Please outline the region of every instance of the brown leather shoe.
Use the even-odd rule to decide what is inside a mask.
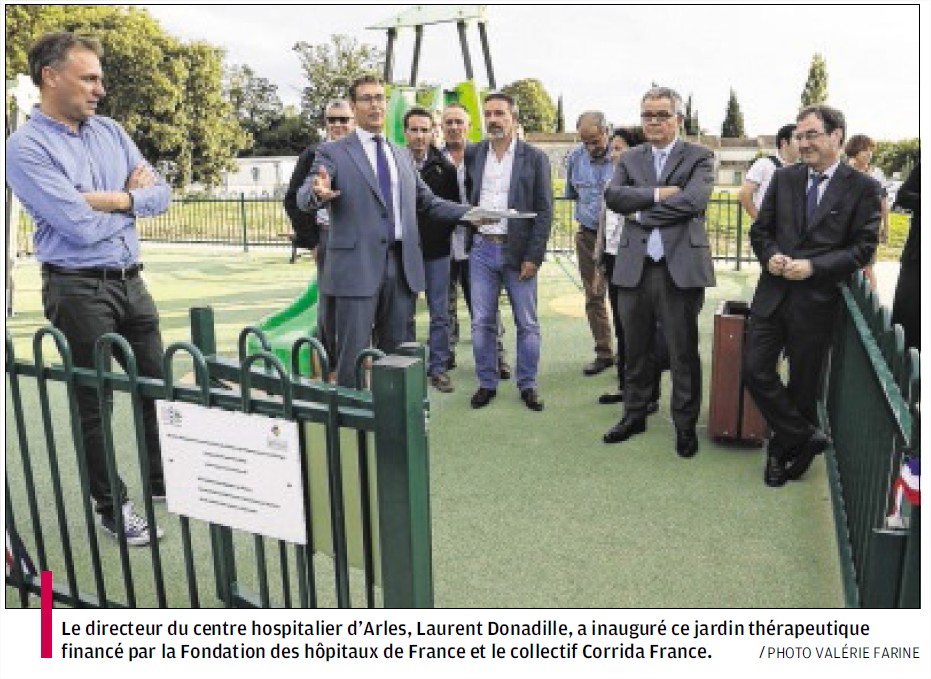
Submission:
[[[454,388],[448,373],[443,372],[441,373],[437,373],[431,376],[429,381],[432,387],[443,393],[450,393],[454,391]]]

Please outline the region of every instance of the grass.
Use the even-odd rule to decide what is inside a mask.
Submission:
[[[534,414],[522,405],[511,383],[500,384],[498,399],[482,411],[471,410],[467,400],[476,386],[465,311],[459,316],[466,334],[457,351],[459,366],[453,373],[454,394],[430,393],[431,498],[436,605],[443,607],[834,607],[843,605],[829,494],[823,461],[819,457],[804,481],[775,490],[763,486],[761,449],[713,443],[700,428],[701,451],[694,460],[679,460],[673,452],[674,433],[668,410],[669,382],[664,379],[662,407],[645,434],[621,445],[605,446],[599,437],[619,416],[618,408],[596,405],[597,395],[614,387],[614,374],[582,377],[580,368],[592,355],[592,345],[578,288],[562,267],[547,262],[540,273],[539,306],[543,336],[540,386],[547,410]],[[161,310],[166,343],[187,338],[187,308],[208,302],[216,311],[220,352],[233,355],[239,329],[292,300],[314,272],[307,259],[289,266],[286,251],[219,253],[205,249],[146,246],[146,278]],[[17,315],[8,322],[18,357],[31,356],[30,336],[42,323],[37,266],[21,262],[16,269]],[[752,272],[718,271],[718,286],[709,290],[700,323],[705,385],[709,383],[712,318],[719,300],[748,298],[757,275]],[[177,521],[158,509],[168,535],[160,544],[173,566],[169,601],[180,606],[186,601]],[[7,436],[8,470],[17,520],[26,520],[16,436]],[[211,567],[205,532],[199,527],[193,536],[200,550],[197,566],[203,592],[212,595]],[[146,606],[152,601],[147,551],[133,550],[134,571]],[[108,582],[119,583],[119,565],[114,544],[102,538]],[[40,424],[32,415],[29,445],[37,461],[45,456]],[[127,410],[117,410],[118,441],[131,437]],[[236,543],[244,568],[254,561],[250,539]],[[317,557],[320,582],[332,581],[325,556]],[[48,542],[56,542],[57,521],[46,511]],[[421,300],[417,321],[419,338],[424,336],[427,319]],[[514,329],[506,313],[508,354],[513,357]],[[81,517],[72,497],[67,520],[80,525]],[[74,488],[74,464],[63,468],[64,481]],[[131,496],[138,497],[139,478],[127,477]],[[70,450],[63,428],[59,446],[65,458]],[[42,491],[46,507],[50,493],[45,479]],[[34,385],[24,380],[23,392],[35,393]],[[7,605],[19,604],[7,589]],[[59,414],[58,428],[68,421]]]

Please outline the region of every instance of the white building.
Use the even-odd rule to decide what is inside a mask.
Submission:
[[[233,172],[223,173],[221,183],[213,190],[213,194],[243,195],[247,197],[280,197],[284,194],[297,161],[298,156],[274,156],[270,157],[238,158],[234,160],[238,168]]]

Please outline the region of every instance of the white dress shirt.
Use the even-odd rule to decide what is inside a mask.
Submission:
[[[401,200],[397,162],[394,156],[391,146],[382,134],[383,140],[383,145],[388,162],[392,195],[395,231],[395,239],[401,242],[403,234],[400,209]],[[357,126],[355,131],[361,141],[363,149],[371,165],[376,181],[378,176],[377,163],[377,144],[374,139],[375,134]]]
[[[483,173],[479,203],[479,207],[498,210],[508,210],[508,197],[511,180],[517,138],[515,136],[500,161],[490,143]],[[478,231],[483,234],[494,235],[507,235],[507,220],[503,219],[495,224],[480,226]]]

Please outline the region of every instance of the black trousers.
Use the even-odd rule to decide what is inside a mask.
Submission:
[[[766,318],[752,313],[744,351],[744,381],[762,414],[773,431],[775,439],[785,446],[792,447],[799,445],[809,438],[818,424],[817,405],[823,381],[824,364],[836,323],[838,308],[836,303],[814,310],[808,305],[800,305],[791,291],[772,314]],[[777,371],[780,354],[784,351],[788,362],[788,382],[784,386]]]
[[[43,272],[42,299],[46,318],[66,336],[76,367],[94,368],[94,345],[101,335],[112,332],[123,336],[131,346],[140,376],[162,379],[163,344],[160,333],[158,310],[142,279],[137,276],[124,281],[100,279],[82,276]],[[120,478],[118,482],[120,496],[115,503],[109,484],[104,447],[100,404],[96,388],[80,387],[75,391],[80,418],[91,494],[95,501],[97,513],[109,515],[116,504],[122,505],[126,496],[126,485]],[[160,492],[165,488],[154,400],[142,399],[143,426],[152,486]],[[125,369],[125,359],[117,347],[113,355]],[[106,406],[112,408],[112,395]]]
[[[646,259],[641,280],[636,288],[618,288],[618,308],[624,330],[625,360],[624,417],[643,418],[654,391],[657,373],[655,345],[658,321],[662,326],[662,332],[668,347],[672,383],[671,412],[676,428],[690,430],[695,428],[699,416],[702,396],[701,364],[698,348],[698,317],[703,305],[705,292],[703,288],[680,289],[675,285],[663,260],[658,264]]]
[[[613,274],[616,256],[606,252],[602,255],[605,266],[605,277],[608,282],[608,295],[617,347],[617,356],[616,367],[618,378],[618,388],[623,392],[625,379],[625,363],[624,332],[618,305],[618,297],[619,287],[610,282]],[[650,350],[650,358],[654,375],[653,389],[650,400],[655,403],[660,397],[660,384],[663,371],[670,369],[669,352],[661,324],[658,320],[653,343]]]
[[[921,311],[920,300],[921,296],[920,283],[920,262],[916,260],[902,261],[895,293],[891,317],[892,323],[901,325],[904,331],[906,348],[914,347],[920,351],[921,323]]]

